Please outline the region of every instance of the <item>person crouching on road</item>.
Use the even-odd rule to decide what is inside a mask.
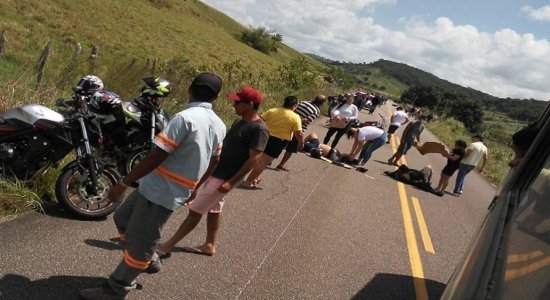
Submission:
[[[352,149],[349,155],[351,159],[354,159],[356,155],[360,153],[359,160],[359,166],[356,167],[356,170],[362,172],[366,172],[364,166],[370,158],[373,152],[379,148],[386,143],[387,139],[387,134],[384,130],[374,126],[363,126],[365,127],[349,129],[355,136],[355,141],[352,147]]]
[[[160,238],[162,228],[175,209],[188,199],[199,180],[209,167],[209,162],[216,161],[219,155],[226,128],[223,122],[212,109],[212,102],[217,98],[222,86],[222,79],[214,73],[201,73],[192,82],[188,89],[190,99],[188,104],[170,120],[165,129],[155,137],[154,142],[156,146],[132,171],[113,186],[108,195],[109,200],[115,202],[120,201],[128,187],[140,179],[139,188],[133,191],[116,211],[113,218],[124,245],[123,259],[103,286],[81,290],[79,295],[85,299],[126,299],[128,293],[138,286],[136,279],[142,272],[153,273],[160,271],[160,260],[155,251]]]
[[[295,111],[300,117],[302,122],[302,133],[304,134],[307,130],[307,126],[317,118],[320,114],[320,106],[325,102],[326,98],[324,95],[319,95],[312,101],[301,101],[298,105]],[[292,139],[286,147],[286,150],[280,162],[276,168],[283,171],[290,171],[285,168],[285,163],[289,160],[293,153],[297,153],[298,149],[298,138],[295,134]]]
[[[278,158],[291,139],[296,135],[298,142],[298,149],[302,149],[304,144],[303,140],[301,119],[294,111],[298,104],[298,100],[296,96],[287,96],[284,101],[283,107],[272,108],[264,113],[261,117],[265,121],[270,134],[268,142],[260,159],[247,178],[240,187],[251,189],[255,189],[260,180],[260,176],[267,167],[274,159]]]
[[[207,213],[207,233],[205,243],[199,246],[182,248],[187,252],[211,256],[216,253],[216,237],[220,226],[221,214],[224,203],[224,199],[233,188],[256,164],[260,158],[269,138],[269,134],[266,125],[257,112],[262,101],[262,95],[252,87],[245,87],[235,94],[229,94],[228,98],[233,101],[235,112],[241,118],[236,120],[228,131],[224,140],[219,162],[213,171],[209,169],[203,176],[193,194],[189,199],[189,213],[175,234],[160,246],[157,251],[161,258],[168,258],[175,245],[197,226],[203,215]]]

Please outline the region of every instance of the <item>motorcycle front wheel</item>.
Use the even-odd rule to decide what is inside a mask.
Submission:
[[[87,172],[77,165],[74,165],[63,170],[56,183],[56,196],[59,204],[68,211],[80,218],[90,220],[103,218],[113,212],[118,207],[119,202],[114,203],[108,201],[107,196],[110,188],[115,185],[119,177],[115,169],[108,167],[104,168],[98,176],[97,185],[97,196],[90,192],[90,183]]]

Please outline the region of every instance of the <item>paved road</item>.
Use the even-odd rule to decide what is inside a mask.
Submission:
[[[395,181],[380,173],[394,168],[385,163],[396,143],[377,150],[367,165],[369,172],[363,174],[299,154],[292,157],[288,165],[292,172],[269,170],[263,173],[262,190],[234,190],[227,200],[217,254],[213,257],[198,256],[177,251],[165,262],[161,274],[140,276],[144,289],[131,294],[131,299],[426,299],[437,299],[485,214],[487,207],[496,189],[476,172],[468,176],[465,194],[460,197],[446,195],[441,198]],[[121,250],[110,240],[117,236],[111,217],[101,221],[81,221],[72,219],[55,208],[49,208],[48,215],[33,213],[0,224],[0,273],[0,299],[75,299],[79,289],[100,284],[121,259]],[[445,160],[437,154],[420,156],[414,148],[406,158],[409,167],[420,168],[430,163],[435,171],[433,181],[437,182]],[[181,242],[181,246],[202,243],[206,228],[203,221],[197,229]],[[182,207],[165,226],[165,235],[173,233],[187,212]],[[323,118],[309,128],[324,137]],[[338,147],[347,152],[352,145],[344,137]],[[437,140],[428,132],[423,132],[423,141]],[[376,118],[361,111],[362,121]],[[389,104],[381,110],[389,115]]]

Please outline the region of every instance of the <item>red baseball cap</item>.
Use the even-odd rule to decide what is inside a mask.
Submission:
[[[243,87],[239,92],[232,94],[228,94],[227,97],[231,100],[236,102],[239,101],[251,102],[254,103],[259,104],[263,101],[263,97],[262,96],[257,90],[252,87]]]

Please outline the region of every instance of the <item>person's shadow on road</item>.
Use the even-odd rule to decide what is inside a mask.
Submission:
[[[371,299],[377,299],[381,300],[388,299],[416,299],[415,280],[419,280],[425,285],[427,295],[429,299],[439,299],[443,293],[446,286],[444,283],[432,280],[415,278],[411,276],[394,274],[381,273],[378,274],[351,298],[352,300]]]
[[[35,300],[33,299],[50,300],[78,299],[78,294],[80,290],[102,285],[108,279],[100,277],[68,276],[54,276],[44,279],[40,279],[33,281],[26,277],[15,274],[5,274],[0,280],[0,299],[5,300]]]

